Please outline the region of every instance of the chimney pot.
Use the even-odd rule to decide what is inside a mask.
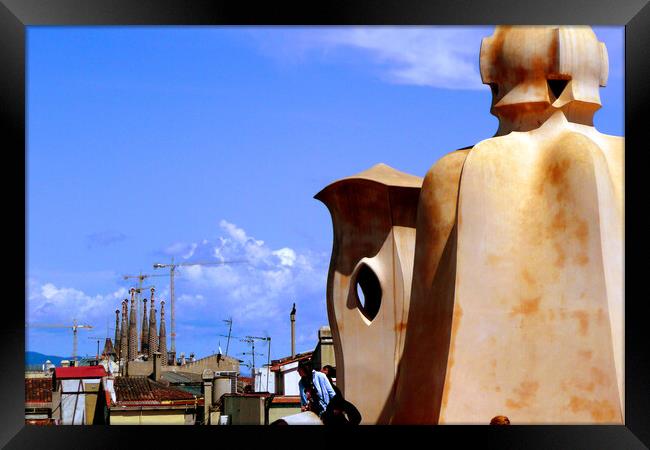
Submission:
[[[154,352],[153,355],[153,377],[154,381],[160,381],[161,377],[161,353],[159,352]]]

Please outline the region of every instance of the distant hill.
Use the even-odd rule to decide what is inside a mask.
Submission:
[[[25,366],[41,366],[46,360],[50,360],[55,366],[60,366],[61,361],[67,359],[71,359],[71,357],[67,357],[50,355],[43,354],[36,352],[30,351],[25,352]]]

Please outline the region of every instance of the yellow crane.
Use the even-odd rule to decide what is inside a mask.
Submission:
[[[176,268],[183,266],[196,266],[219,265],[243,263],[249,262],[244,260],[238,261],[201,262],[190,262],[174,263],[174,259],[172,256],[171,264],[165,264],[157,263],[153,264],[153,269],[166,268],[170,269],[169,275],[170,277],[170,300],[171,318],[170,322],[171,328],[171,352],[175,354],[175,310],[174,279]]]
[[[73,346],[72,359],[76,361],[77,353],[77,329],[90,329],[94,327],[90,325],[83,325],[77,324],[76,319],[73,319],[73,325],[51,324],[26,324],[26,327],[33,328],[71,328],[73,332]]]

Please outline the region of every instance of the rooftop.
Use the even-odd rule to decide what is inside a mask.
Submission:
[[[55,368],[54,375],[57,379],[72,379],[95,378],[101,378],[107,375],[106,371],[103,366],[99,365],[95,366],[66,367],[59,367]]]
[[[52,380],[49,378],[25,378],[25,403],[51,403],[52,399]]]
[[[280,367],[291,363],[311,358],[313,351],[308,352],[300,353],[294,356],[290,356],[276,360],[272,360],[271,371],[276,371],[280,369]]]
[[[161,373],[161,378],[166,381],[173,384],[198,383],[202,383],[202,378],[201,374],[199,374],[188,372],[175,372],[169,371]]]
[[[165,404],[194,403],[195,396],[181,389],[162,383],[154,381],[144,376],[115,377],[115,381],[116,405],[123,406],[160,405]]]

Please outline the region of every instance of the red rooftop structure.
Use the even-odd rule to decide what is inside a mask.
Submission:
[[[96,366],[65,367],[55,367],[53,379],[77,379],[100,378],[104,377],[108,375],[104,367],[100,365]]]

